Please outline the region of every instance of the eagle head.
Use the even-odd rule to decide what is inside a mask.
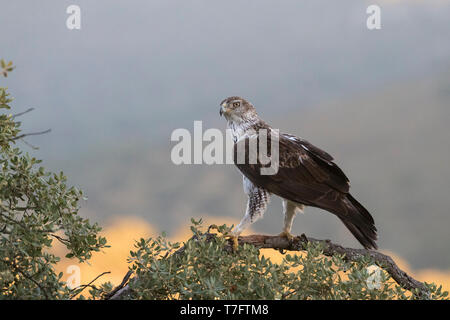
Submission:
[[[249,121],[255,119],[257,116],[256,109],[250,102],[243,98],[237,96],[233,96],[227,98],[220,103],[220,110],[219,114],[224,116],[228,121],[239,123]]]

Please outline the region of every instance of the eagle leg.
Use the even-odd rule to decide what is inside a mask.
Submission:
[[[288,239],[290,241],[292,241],[295,236],[293,236],[290,232],[292,227],[293,221],[295,217],[297,212],[303,212],[304,207],[302,204],[296,203],[293,202],[285,199],[283,199],[282,203],[283,207],[284,219],[284,226],[283,230],[279,235],[280,237],[284,237]]]
[[[264,189],[255,186],[244,176],[243,180],[244,188],[245,193],[248,195],[248,199],[246,211],[242,219],[239,224],[235,227],[231,233],[230,239],[233,241],[233,248],[237,250],[238,244],[238,236],[248,227],[253,223],[259,219],[263,217],[265,210],[266,212],[267,207],[270,197],[270,193]]]
[[[284,237],[288,239],[290,241],[291,241],[296,237],[293,235],[288,231],[283,231],[277,236],[282,237]]]
[[[234,234],[225,234],[225,239],[233,241],[232,242],[232,247],[233,251],[237,251],[238,247],[238,235]],[[207,230],[207,233],[210,233],[211,229],[216,229],[214,230],[220,231],[219,228],[216,224],[213,224],[209,226]]]
[[[235,253],[238,249],[238,244],[239,246],[238,240],[238,236],[236,235],[229,235],[228,237],[232,242],[232,248]]]

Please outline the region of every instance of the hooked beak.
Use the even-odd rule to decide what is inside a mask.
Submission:
[[[220,114],[221,117],[223,114],[228,112],[227,107],[226,109],[226,104],[222,104],[220,108],[219,114]]]

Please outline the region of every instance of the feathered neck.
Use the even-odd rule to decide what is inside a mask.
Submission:
[[[235,142],[250,133],[257,133],[261,129],[270,129],[270,126],[267,124],[256,115],[251,117],[239,119],[240,120],[228,119],[228,127],[231,131],[233,138]]]

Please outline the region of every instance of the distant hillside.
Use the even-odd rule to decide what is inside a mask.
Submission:
[[[276,119],[266,119],[275,127],[280,127],[283,131],[296,134],[329,151],[351,179],[353,194],[372,212],[379,230],[381,249],[390,249],[402,255],[416,267],[450,267],[450,256],[446,255],[450,241],[450,216],[448,199],[450,188],[450,128],[450,71],[439,76],[397,85],[352,99],[300,110]],[[57,163],[58,167],[71,168],[67,172],[71,180],[83,188],[89,197],[83,212],[102,220],[117,215],[134,215],[146,217],[150,222],[170,232],[193,216],[229,216],[239,220],[244,213],[246,199],[242,191],[241,174],[232,166],[175,166],[170,161],[171,144],[167,138],[167,145],[151,148],[143,143],[117,146],[74,159],[67,163]],[[359,246],[344,227],[333,215],[315,209],[307,209],[304,216],[298,216],[294,224],[294,233],[302,233],[321,238],[329,238],[350,246]],[[281,231],[282,222],[281,205],[279,199],[274,199],[264,219],[254,225],[255,230],[275,234]],[[259,106],[260,114],[263,118],[268,106]]]

